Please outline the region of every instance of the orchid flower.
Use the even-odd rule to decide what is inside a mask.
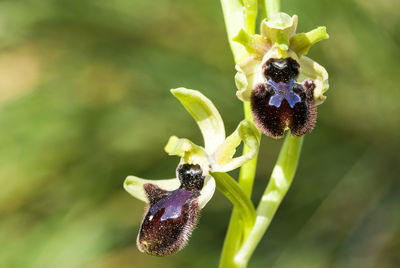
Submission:
[[[197,123],[202,133],[204,140],[204,147],[195,144],[189,140],[172,136],[165,147],[165,151],[170,155],[180,156],[180,162],[177,169],[175,178],[163,180],[149,180],[129,175],[124,182],[124,189],[134,197],[146,203],[147,207],[137,240],[139,250],[148,254],[162,256],[175,253],[184,247],[197,222],[200,211],[212,197],[217,186],[238,208],[242,208],[243,217],[247,217],[246,222],[252,223],[251,219],[255,220],[255,211],[251,202],[237,183],[226,172],[236,169],[255,157],[258,152],[260,137],[257,129],[252,122],[244,119],[230,136],[225,137],[225,130],[223,122],[219,113],[211,101],[198,91],[182,88],[171,90],[172,94],[181,102]],[[243,156],[234,157],[236,149],[242,141],[250,149]]]
[[[329,37],[324,26],[306,33],[296,33],[298,19],[296,15],[291,17],[284,13],[275,13],[270,20],[263,20],[261,24],[261,34],[250,35],[243,28],[233,40],[243,45],[250,55],[240,60],[236,67],[237,72],[235,79],[238,90],[236,95],[243,101],[250,101],[251,105],[253,118],[259,129],[266,135],[277,138],[283,137],[285,130],[290,129],[292,136],[301,136],[312,131],[316,121],[316,105],[323,103],[326,98],[324,94],[329,88],[327,71],[319,64],[305,56],[312,45],[321,40]]]

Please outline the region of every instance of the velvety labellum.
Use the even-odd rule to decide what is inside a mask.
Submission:
[[[307,80],[303,83],[296,82],[299,72],[300,65],[293,58],[287,58],[283,59],[269,59],[263,66],[263,72],[266,82],[258,84],[252,91],[251,102],[253,117],[259,129],[265,134],[272,137],[278,138],[283,136],[286,129],[289,128],[293,136],[300,136],[312,131],[316,120],[316,109],[313,96],[315,86],[312,80]]]
[[[149,201],[149,205],[146,211],[139,233],[137,241],[138,247],[141,251],[152,255],[163,256],[175,253],[184,247],[194,228],[199,218],[200,209],[197,198],[204,183],[204,176],[199,165],[184,164],[178,167],[177,173],[182,185],[177,189],[173,191],[166,191],[153,184],[145,184],[144,189]]]

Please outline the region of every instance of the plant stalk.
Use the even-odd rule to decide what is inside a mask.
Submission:
[[[265,223],[257,226],[257,220],[256,224],[250,233],[244,232],[246,224],[243,221],[236,206],[234,206],[229,225],[222,252],[219,266],[220,268],[245,267],[251,255],[268,226],[264,227]],[[232,41],[233,37],[243,28],[250,34],[254,34],[257,14],[257,0],[252,0],[221,0],[229,42],[236,63],[241,59],[248,55],[244,48],[240,45]],[[242,166],[240,170],[239,180],[239,184],[242,188],[244,193],[250,198],[251,196],[257,165],[257,157]],[[263,9],[262,14],[269,18],[275,13],[279,12],[280,0],[265,0],[262,5]],[[243,243],[253,239],[255,235],[255,239],[250,251],[246,254],[243,262],[237,262],[235,256],[239,249],[244,249]],[[245,119],[252,120],[250,102],[244,102],[244,111]],[[243,154],[247,153],[249,149],[244,145]],[[259,207],[260,213],[265,211],[263,206]],[[256,232],[258,226],[260,230]],[[282,149],[284,148],[288,137]],[[261,235],[259,238],[256,234]]]
[[[257,216],[255,225],[247,238],[234,258],[235,267],[246,267],[249,260],[255,249],[264,235],[272,220],[278,208],[291,185],[297,168],[303,141],[303,137],[293,137],[288,133],[280,152],[279,156],[272,173],[270,180],[257,208]]]

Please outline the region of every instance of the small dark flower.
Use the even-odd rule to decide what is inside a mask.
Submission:
[[[198,220],[200,211],[210,200],[215,193],[216,185],[215,181],[210,172],[226,172],[236,169],[252,159],[257,155],[259,144],[259,132],[252,122],[248,120],[243,120],[232,134],[226,137],[224,125],[221,117],[212,102],[199,92],[194,90],[179,88],[171,91],[181,102],[197,122],[204,137],[204,147],[195,144],[187,139],[171,136],[164,150],[170,155],[179,156],[181,165],[176,169],[176,178],[160,180],[149,180],[130,175],[125,179],[124,187],[129,194],[147,204],[146,212],[137,239],[137,244],[140,251],[157,256],[163,256],[175,253],[184,247]],[[250,149],[244,155],[235,157],[235,150],[242,142]]]
[[[315,86],[313,80],[307,80],[302,83],[296,82],[299,72],[300,65],[292,58],[285,58],[281,59],[269,59],[263,66],[263,72],[266,82],[256,85],[251,95],[251,102],[253,117],[258,127],[266,135],[278,138],[283,136],[286,128],[290,129],[293,136],[300,136],[310,132],[314,127],[316,119],[316,109],[314,99],[314,90]]]
[[[298,19],[296,15],[291,17],[284,13],[276,13],[267,20],[262,20],[260,30],[261,34],[249,34],[243,28],[232,40],[243,45],[249,55],[238,62],[235,67],[237,71],[235,78],[236,85],[238,89],[237,94],[238,98],[245,102],[250,101],[252,107],[253,117],[259,129],[266,135],[278,138],[283,136],[285,130],[289,129],[293,136],[300,136],[311,132],[315,124],[316,118],[316,105],[322,104],[327,97],[323,95],[329,89],[328,74],[324,67],[306,56],[311,46],[321,40],[329,38],[325,27],[319,27],[306,33],[296,33]]]
[[[149,205],[146,211],[139,233],[137,241],[138,247],[141,251],[152,255],[163,256],[175,253],[185,246],[199,218],[200,207],[197,199],[200,195],[200,191],[203,187],[205,178],[199,165],[183,164],[178,167],[177,172],[181,185],[179,188],[173,191],[166,191],[153,184],[144,184],[144,189],[149,201]]]

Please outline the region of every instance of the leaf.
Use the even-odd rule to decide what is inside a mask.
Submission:
[[[254,206],[252,202],[249,198],[244,192],[240,185],[229,175],[223,172],[213,172],[212,175],[215,178],[217,189],[222,193],[234,204],[235,208],[239,210],[239,213],[243,221],[245,232],[248,233],[254,225],[256,217],[256,212]]]

